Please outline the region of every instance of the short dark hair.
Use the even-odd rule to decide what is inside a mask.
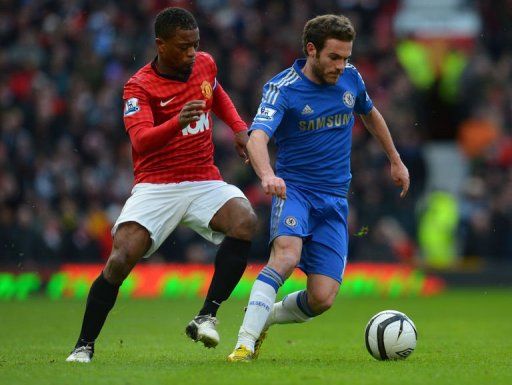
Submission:
[[[307,56],[307,51],[306,46],[308,42],[312,42],[319,52],[323,49],[326,40],[332,38],[346,42],[350,42],[355,39],[356,33],[350,19],[345,16],[328,14],[329,15],[318,16],[308,21],[305,26],[303,32],[303,51]]]
[[[198,28],[197,22],[192,14],[188,11],[182,8],[174,7],[168,7],[157,14],[154,24],[155,36],[163,39],[167,39],[173,36],[174,32],[178,29],[191,30]]]

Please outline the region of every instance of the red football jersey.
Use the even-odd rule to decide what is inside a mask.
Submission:
[[[197,52],[194,66],[187,81],[179,81],[158,72],[155,62],[149,63],[143,67],[129,79],[124,88],[123,99],[125,103],[124,114],[124,123],[132,143],[132,153],[134,169],[135,183],[169,183],[186,181],[223,180],[213,161],[212,120],[211,115],[212,110],[236,132],[248,128],[239,116],[227,95],[216,81],[217,68],[212,56],[203,52]],[[183,128],[178,124],[178,116],[184,104],[193,100],[203,100],[207,103],[200,120]]]

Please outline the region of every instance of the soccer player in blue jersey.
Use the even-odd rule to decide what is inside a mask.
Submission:
[[[405,197],[409,187],[409,174],[396,149],[385,121],[368,96],[362,77],[354,66],[348,63],[356,33],[349,19],[339,15],[324,15],[313,18],[306,23],[303,33],[303,49],[307,59],[298,59],[292,67],[278,74],[264,86],[262,101],[250,129],[250,138],[247,147],[252,165],[260,179],[264,192],[273,195],[270,232],[271,252],[268,263],[262,270],[254,283],[235,349],[228,357],[228,361],[248,361],[256,358],[269,326],[276,324],[305,322],[326,311],[332,306],[341,283],[347,260],[348,240],[347,218],[348,214],[347,195],[351,178],[350,166],[351,132],[354,122],[354,113],[360,115],[366,127],[381,144],[390,161],[392,178],[402,189],[400,196]],[[287,295],[282,301],[275,303],[277,291],[297,266],[307,274],[307,289]],[[267,143],[273,137],[277,146],[276,172],[270,165]]]

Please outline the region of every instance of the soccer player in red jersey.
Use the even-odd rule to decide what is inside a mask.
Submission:
[[[203,307],[186,328],[187,335],[195,341],[200,341],[207,347],[215,347],[220,339],[215,327],[217,308],[227,299],[243,274],[256,224],[256,216],[248,200],[238,188],[223,181],[219,171],[213,162],[212,111],[235,132],[235,145],[239,155],[246,160],[247,127],[238,114],[231,100],[216,79],[217,70],[215,62],[209,54],[198,51],[199,31],[194,16],[182,8],[167,8],[158,14],[155,21],[157,56],[153,61],[143,67],[129,79],[124,88],[124,123],[131,140],[135,182],[132,192],[113,228],[113,248],[105,267],[90,289],[79,339],[67,362],[90,362],[94,352],[94,343],[116,299],[119,287],[135,265],[141,258],[150,256],[179,224],[184,224],[215,244],[220,244],[215,261],[215,270]]]

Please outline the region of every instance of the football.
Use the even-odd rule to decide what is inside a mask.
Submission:
[[[417,341],[417,331],[414,323],[408,316],[401,312],[394,310],[384,310],[373,316],[367,324],[365,332],[365,341],[368,352],[375,358],[379,360],[393,360],[404,359],[414,352]]]

